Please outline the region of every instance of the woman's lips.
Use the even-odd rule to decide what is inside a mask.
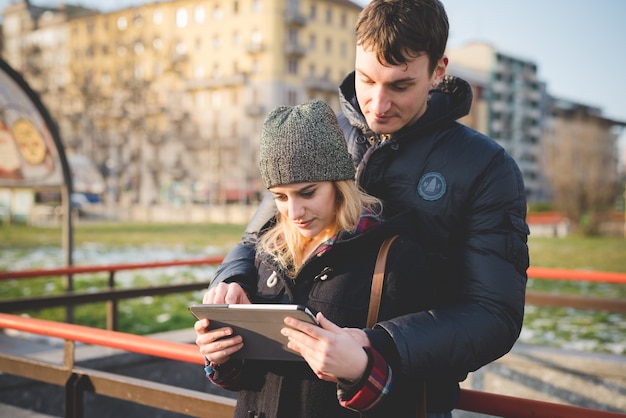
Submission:
[[[309,227],[312,222],[312,220],[307,220],[309,221],[294,221],[295,225],[299,228],[305,229]]]

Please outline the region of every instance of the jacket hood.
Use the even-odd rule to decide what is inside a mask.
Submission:
[[[431,95],[426,112],[414,125],[404,128],[400,131],[419,129],[424,130],[447,123],[452,122],[468,114],[470,109],[473,95],[470,85],[463,79],[450,75],[446,75],[443,81],[434,89],[430,91]],[[339,99],[342,112],[352,126],[366,134],[371,132],[359,107],[355,90],[355,72],[352,72],[344,79],[339,88]]]

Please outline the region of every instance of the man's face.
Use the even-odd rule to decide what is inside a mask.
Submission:
[[[381,134],[393,134],[405,126],[415,123],[426,111],[429,90],[441,81],[446,72],[447,58],[440,59],[433,74],[429,74],[429,59],[425,54],[409,60],[407,64],[393,65],[384,65],[379,62],[375,52],[370,49],[364,49],[361,45],[357,45],[355,66],[356,74],[356,80],[355,84],[357,100],[369,126],[375,132]]]

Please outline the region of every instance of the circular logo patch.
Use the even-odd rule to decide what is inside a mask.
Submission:
[[[424,200],[430,201],[434,201],[439,199],[445,194],[446,190],[446,183],[445,179],[441,173],[435,172],[430,172],[423,175],[419,182],[417,187],[418,193]]]

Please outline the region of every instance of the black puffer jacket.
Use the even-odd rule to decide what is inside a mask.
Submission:
[[[370,336],[375,345],[384,344],[390,335],[400,355],[404,371],[432,379],[450,377],[463,380],[467,374],[507,353],[517,339],[521,330],[524,310],[528,258],[525,190],[521,173],[513,159],[493,140],[457,122],[458,118],[468,113],[472,98],[471,89],[465,81],[448,76],[432,95],[426,112],[414,125],[404,128],[383,143],[368,129],[363,116],[356,105],[353,73],[346,78],[340,88],[343,115],[338,116],[357,169],[358,183],[368,192],[382,199],[387,209],[411,208],[417,228],[414,232],[422,246],[430,253],[431,268],[436,279],[449,283],[447,304],[443,308],[384,322],[379,325],[385,332]],[[429,401],[432,408],[444,410],[449,399],[430,392]]]
[[[447,381],[463,381],[467,374],[507,353],[519,336],[523,319],[528,260],[525,190],[521,174],[516,164],[503,148],[485,136],[455,121],[469,112],[472,96],[470,86],[462,80],[448,76],[432,95],[426,112],[414,125],[404,128],[382,144],[368,128],[356,102],[353,72],[345,79],[340,88],[342,111],[339,120],[357,169],[358,182],[368,192],[382,199],[386,209],[393,213],[403,208],[411,209],[416,227],[413,233],[428,252],[435,280],[446,284],[445,306],[420,313],[383,322],[368,337],[379,351],[386,353],[390,344],[397,349],[404,373],[417,375],[433,383],[428,386],[428,410],[447,411],[454,407],[458,385],[451,391]],[[212,283],[236,281],[251,290],[256,288],[256,270],[253,263],[255,234],[274,213],[274,203],[269,200],[262,204],[248,226],[243,240],[225,259]]]

